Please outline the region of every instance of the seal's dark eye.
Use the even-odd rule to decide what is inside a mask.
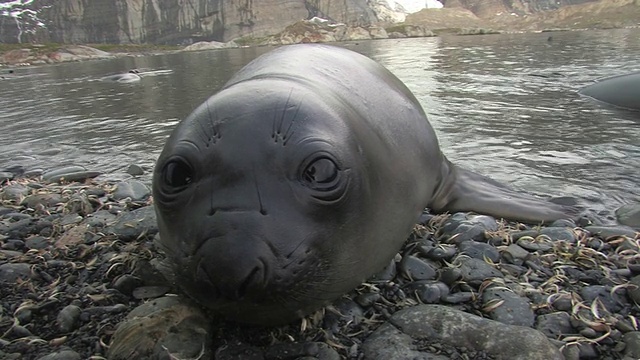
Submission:
[[[319,158],[308,165],[303,172],[302,176],[302,180],[310,187],[317,190],[330,190],[338,175],[338,167],[331,159],[325,158]]]
[[[349,186],[349,168],[343,168],[343,163],[337,161],[335,157],[330,153],[323,151],[317,151],[310,154],[301,164],[298,175],[298,179],[301,185],[306,188],[307,194],[318,201],[323,205],[330,205],[339,203],[344,198]]]
[[[176,189],[183,188],[191,184],[193,178],[192,169],[187,163],[182,160],[172,160],[165,165],[163,172],[163,179],[166,186],[171,187]]]

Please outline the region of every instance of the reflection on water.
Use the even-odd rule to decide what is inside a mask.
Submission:
[[[625,112],[603,107],[578,95],[577,90],[598,78],[639,70],[640,30],[619,30],[615,31],[554,33],[553,40],[548,41],[549,34],[541,34],[459,37],[425,39],[404,47],[402,54],[386,43],[397,43],[389,40],[374,43],[382,49],[374,51],[373,57],[384,64],[405,82],[423,104],[438,135],[444,152],[452,161],[523,189],[542,194],[561,194],[581,196],[598,209],[612,209],[622,203],[640,201],[640,120],[640,113]]]
[[[597,209],[613,209],[621,204],[640,200],[640,114],[605,108],[578,95],[578,89],[598,78],[639,70],[640,30],[602,31],[554,33],[551,42],[548,34],[523,34],[368,41],[342,45],[367,55],[382,63],[407,84],[423,105],[438,135],[444,152],[452,161],[523,189],[542,194],[580,196]],[[265,47],[125,58],[17,70],[16,78],[0,81],[0,168],[14,164],[47,168],[55,164],[75,163],[119,175],[131,163],[152,167],[167,137],[175,125],[222,85],[232,74],[255,57],[272,49]],[[127,71],[134,68],[166,70],[162,73],[144,75],[139,83],[123,84],[98,81],[103,76]]]
[[[267,49],[263,48],[125,58],[103,61],[95,61],[16,70],[16,78],[0,83],[2,94],[0,101],[0,121],[3,130],[0,136],[0,168],[13,163],[45,167],[50,164],[77,163],[109,172],[120,171],[131,163],[152,166],[165,140],[175,124],[220,87],[235,71]],[[133,83],[119,83],[99,81],[103,76],[140,68],[166,71],[152,74],[143,73],[141,81]],[[37,154],[52,147],[63,149],[59,155],[46,158]]]

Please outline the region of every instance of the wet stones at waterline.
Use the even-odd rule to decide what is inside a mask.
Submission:
[[[201,353],[221,360],[247,353],[257,359],[272,359],[286,352],[317,359],[364,359],[401,357],[405,354],[436,358],[503,358],[511,355],[506,347],[501,355],[484,342],[470,348],[451,341],[458,335],[430,337],[408,329],[398,332],[397,322],[408,317],[430,319],[444,311],[442,326],[453,331],[477,331],[463,328],[461,322],[445,320],[471,316],[467,324],[493,328],[493,339],[533,339],[537,342],[521,355],[530,358],[555,356],[560,351],[567,357],[591,354],[599,358],[632,356],[639,347],[634,319],[638,317],[636,284],[640,284],[640,268],[636,267],[638,234],[622,226],[605,226],[591,232],[570,222],[552,227],[530,226],[485,218],[487,231],[461,242],[463,227],[455,225],[474,221],[475,215],[464,213],[440,216],[425,213],[397,254],[390,260],[385,272],[366,282],[331,305],[291,325],[250,329],[214,317],[193,327],[193,321],[206,319],[206,312],[192,301],[173,295],[178,291],[163,274],[170,270],[163,261],[164,255],[156,248],[153,212],[148,200],[114,199],[115,183],[47,183],[32,179],[20,179],[0,185],[0,298],[4,316],[0,320],[0,358],[19,359],[108,357],[116,360],[122,354],[147,354],[161,358],[174,353],[196,358]],[[484,261],[487,279],[479,281],[461,270],[476,260]],[[47,193],[59,197],[60,203],[42,202],[39,210],[28,207],[27,196]],[[126,330],[153,323],[158,332],[142,331],[131,337]],[[523,247],[517,244],[526,236],[532,237],[525,243],[551,243],[552,247]],[[29,190],[16,198],[11,194],[18,185]],[[159,299],[157,307],[133,309]],[[528,319],[526,324],[514,322]]]

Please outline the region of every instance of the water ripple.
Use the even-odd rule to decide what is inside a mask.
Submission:
[[[625,202],[640,201],[640,122],[637,115],[603,107],[579,96],[577,90],[599,78],[639,70],[640,30],[625,30],[557,33],[549,43],[547,34],[500,35],[367,41],[343,45],[368,55],[386,66],[412,90],[424,107],[439,138],[444,153],[453,161],[522,189],[541,194],[580,196],[596,208],[611,209]],[[0,82],[0,126],[0,168],[12,164],[47,168],[53,165],[77,163],[114,173],[121,172],[131,163],[152,167],[167,137],[176,124],[213,93],[238,69],[270,48],[254,48],[141,57],[17,69],[15,79]],[[128,71],[131,67],[162,71],[131,85],[97,81],[104,76]]]

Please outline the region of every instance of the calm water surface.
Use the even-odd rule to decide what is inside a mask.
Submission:
[[[625,112],[601,106],[578,95],[576,90],[598,78],[640,70],[640,30],[626,30],[552,33],[553,39],[548,41],[549,34],[525,34],[368,41],[341,45],[362,53],[382,63],[407,84],[423,105],[439,137],[444,153],[453,161],[521,189],[540,194],[577,196],[597,210],[612,210],[622,204],[640,201],[640,113]],[[129,164],[138,164],[151,169],[167,137],[177,123],[214,92],[238,69],[270,48],[254,48],[127,58],[18,69],[16,78],[0,81],[0,169],[13,165],[46,169],[65,164],[78,164],[107,173],[106,177],[117,179],[126,177],[124,171]],[[143,77],[139,83],[122,84],[97,81],[102,76],[125,71],[132,68],[171,70],[169,74]]]

